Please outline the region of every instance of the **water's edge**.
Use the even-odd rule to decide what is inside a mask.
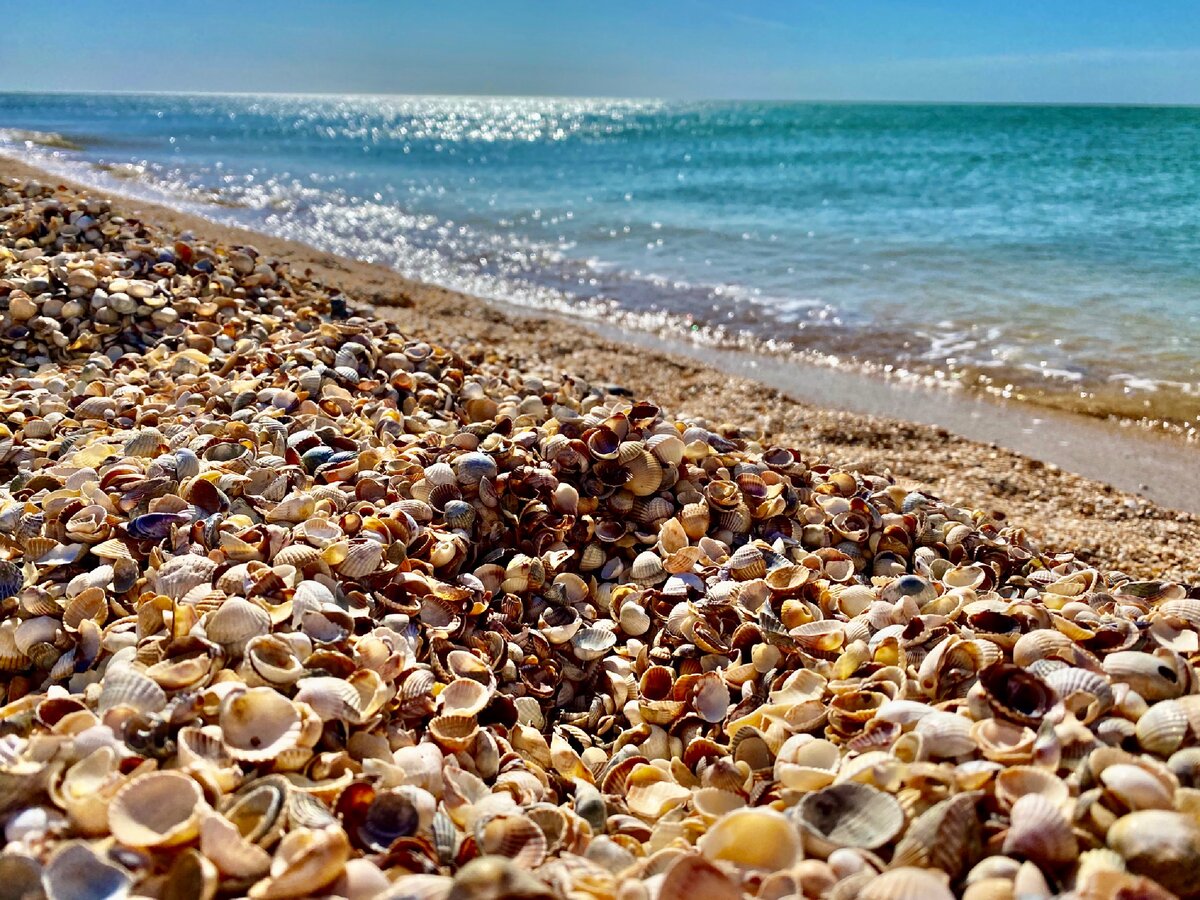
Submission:
[[[514,317],[555,318],[587,329],[602,338],[645,350],[688,358],[729,375],[765,384],[804,404],[939,427],[969,440],[995,445],[1134,494],[1165,507],[1200,514],[1200,457],[1195,446],[1172,434],[1158,434],[1146,428],[977,393],[950,390],[935,383],[902,383],[849,368],[833,368],[790,356],[773,356],[746,350],[707,346],[664,332],[632,330],[599,319],[577,318],[560,311],[524,306],[497,297],[474,297]],[[254,231],[242,223],[224,221],[208,213],[204,206],[184,201],[174,204],[59,175],[11,154],[0,156],[49,180],[68,182],[127,201],[156,203],[222,226]],[[328,253],[317,246],[296,241],[316,253]]]

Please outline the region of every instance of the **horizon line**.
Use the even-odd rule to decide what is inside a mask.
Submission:
[[[925,106],[1060,107],[1145,108],[1172,108],[1191,109],[1200,108],[1200,100],[1188,102],[1073,100],[933,100],[911,99],[867,99],[716,97],[700,98],[589,94],[478,94],[419,92],[408,93],[361,91],[275,91],[271,90],[235,91],[126,89],[82,90],[22,88],[0,90],[1,95],[171,96],[248,97],[333,97],[356,98],[537,100],[598,100],[643,103],[754,103],[775,104]]]

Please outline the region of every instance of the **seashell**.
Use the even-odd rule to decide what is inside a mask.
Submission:
[[[1053,868],[1074,860],[1079,852],[1078,843],[1067,818],[1057,804],[1051,799],[1040,794],[1033,793],[1023,795],[1014,802],[1010,812],[1011,824],[1003,842],[1003,853],[1027,858],[1042,866]]]
[[[616,460],[628,474],[628,478],[623,487],[636,497],[649,496],[657,491],[662,483],[662,467],[658,460],[639,442],[624,442],[618,448]]]
[[[555,900],[557,895],[547,887],[543,881],[522,869],[514,862],[498,855],[487,855],[471,860],[458,871],[445,894],[439,893],[442,889],[440,882],[428,896],[432,900],[471,900],[489,898],[520,898],[524,900]],[[404,879],[406,884],[414,876],[408,876]]]
[[[249,891],[249,896],[255,900],[271,900],[301,896],[318,893],[340,875],[350,855],[349,841],[342,829],[335,825],[319,829],[300,828],[289,831],[283,838],[275,853],[267,878],[254,884]]]
[[[428,726],[428,734],[440,747],[451,752],[466,750],[475,740],[480,731],[474,715],[452,714],[443,714],[432,719]]]
[[[679,855],[668,867],[663,874],[657,896],[661,900],[690,900],[701,897],[713,900],[741,900],[743,894],[740,888],[718,867],[704,858],[693,854],[685,853]]]
[[[541,865],[546,856],[547,846],[546,836],[534,821],[527,816],[512,814],[501,814],[480,822],[476,827],[476,842],[484,853],[506,857],[522,868],[533,869]]]
[[[348,578],[357,579],[370,574],[378,570],[383,560],[383,546],[375,541],[364,540],[351,543],[348,548],[345,557],[338,565],[338,570],[340,574]]]
[[[211,640],[219,644],[232,656],[241,656],[246,646],[251,639],[267,634],[271,629],[271,619],[269,613],[260,606],[239,597],[231,597],[223,602],[217,609],[207,615],[204,621],[205,634]]]
[[[621,606],[618,618],[618,623],[622,631],[629,636],[637,637],[646,633],[652,624],[649,613],[639,604],[631,602],[626,602]]]
[[[691,796],[690,790],[676,783],[662,770],[650,765],[638,764],[633,767],[626,780],[625,797],[626,803],[631,813],[647,820],[656,820],[669,810],[686,802]]]
[[[1119,763],[1104,768],[1099,774],[1100,782],[1130,810],[1153,809],[1173,809],[1173,790],[1160,778],[1138,765]]]
[[[190,590],[202,584],[210,584],[217,566],[215,562],[206,557],[193,554],[187,554],[169,559],[153,574],[153,586],[156,591],[175,601],[182,599]]]
[[[587,661],[597,659],[604,655],[616,642],[616,637],[615,633],[607,629],[599,627],[585,627],[576,632],[570,643],[575,656],[582,660]]]
[[[133,879],[125,869],[100,857],[85,841],[69,841],[56,848],[47,861],[40,880],[48,900],[104,900],[126,896],[133,885]]]
[[[463,716],[477,716],[487,705],[492,695],[488,687],[475,680],[468,678],[457,678],[449,683],[438,695],[437,707],[444,715]]]
[[[964,716],[937,710],[933,710],[921,716],[917,721],[913,731],[925,739],[925,745],[933,758],[953,758],[973,753],[977,746],[971,732],[972,722]]]
[[[898,844],[892,858],[892,865],[899,867],[912,866],[934,868],[945,873],[954,880],[974,863],[981,850],[981,823],[976,811],[976,803],[979,795],[974,793],[961,793],[936,803],[920,815],[911,823]]]
[[[1020,724],[1034,726],[1053,710],[1059,700],[1052,688],[1041,678],[1019,666],[997,662],[980,671],[979,680],[986,701],[996,716]]]
[[[491,480],[495,479],[497,474],[497,468],[495,460],[489,454],[481,452],[469,452],[458,456],[453,462],[453,472],[457,482],[465,487],[476,487],[483,479]]]
[[[662,580],[665,576],[662,560],[654,551],[644,551],[636,557],[630,569],[630,575],[636,581],[642,584],[650,585],[655,584]]]
[[[697,848],[704,857],[713,862],[726,861],[741,869],[765,872],[773,872],[791,867],[802,858],[802,847],[798,832],[783,814],[768,808],[748,808],[731,811],[719,819],[697,840]]]
[[[168,771],[156,771],[135,777],[114,795],[108,810],[108,826],[114,838],[126,846],[138,848],[170,847],[189,842],[198,835],[202,815],[206,807],[202,790],[194,780],[180,773]]]
[[[160,712],[167,704],[166,692],[153,679],[128,667],[119,667],[114,671],[110,665],[110,670],[106,672],[100,693],[97,708],[101,714],[117,708],[126,708],[145,714]]]
[[[1169,755],[1180,748],[1188,734],[1190,725],[1186,710],[1179,700],[1164,700],[1153,705],[1137,719],[1135,732],[1139,743],[1144,750],[1165,756]]]
[[[16,595],[24,585],[24,576],[20,568],[6,560],[0,560],[0,602]]]
[[[873,850],[882,846],[894,838],[905,825],[905,814],[899,803],[890,796],[869,785],[856,782],[843,782],[805,795],[795,809],[794,818],[803,835],[806,850],[822,857],[838,847],[849,847]]]
[[[1141,810],[1125,815],[1112,824],[1106,835],[1107,846],[1121,855],[1131,873],[1149,877],[1164,887],[1182,896],[1192,896],[1196,893],[1195,876],[1200,864],[1200,826],[1191,818],[1178,812],[1162,810]]]
[[[280,637],[268,634],[255,637],[247,642],[244,649],[244,665],[239,671],[246,678],[248,686],[260,686],[283,687],[294,683],[305,674],[305,669],[289,643]]]
[[[706,535],[711,523],[711,518],[708,506],[703,502],[685,504],[678,516],[680,522],[687,536],[692,540],[697,540]]]
[[[300,712],[291,701],[271,688],[259,687],[228,695],[220,706],[219,723],[225,748],[235,759],[251,762],[259,762],[271,759],[284,751],[297,746],[302,732]]]
[[[278,838],[288,823],[288,784],[282,776],[274,775],[251,782],[240,789],[234,796],[224,799],[221,804],[221,815],[232,823],[245,840],[263,847],[271,846]]]
[[[899,867],[890,870],[868,881],[857,895],[862,900],[953,900],[954,896],[948,885],[949,880],[944,873],[914,867]]]
[[[727,565],[731,574],[735,580],[744,581],[764,577],[767,572],[766,563],[762,551],[753,544],[745,544],[732,553]]]
[[[1105,656],[1103,663],[1104,672],[1115,682],[1127,684],[1149,703],[1179,697],[1184,691],[1184,686],[1173,666],[1158,655],[1136,651],[1119,651]]]
[[[1016,766],[1003,770],[996,775],[994,791],[996,798],[1004,809],[1010,809],[1017,799],[1027,794],[1037,794],[1064,808],[1069,801],[1070,792],[1065,782],[1055,776],[1053,772],[1032,766]]]

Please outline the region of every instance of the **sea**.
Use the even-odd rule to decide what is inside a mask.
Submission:
[[[1013,396],[1087,412],[1192,426],[1200,420],[1200,108],[850,104],[553,98],[278,95],[0,93],[0,150],[66,177],[392,267],[406,275],[503,301],[695,341]]]

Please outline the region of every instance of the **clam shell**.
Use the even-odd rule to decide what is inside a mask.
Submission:
[[[126,846],[138,848],[170,847],[189,842],[199,834],[201,818],[206,807],[203,793],[197,783],[186,775],[169,771],[157,771],[135,777],[115,795],[108,809],[108,826],[114,838]]]
[[[697,847],[702,855],[710,861],[726,861],[739,868],[764,872],[773,872],[789,868],[804,857],[799,834],[787,817],[777,811],[765,808],[733,810],[719,819],[697,840]]]
[[[491,697],[491,692],[486,686],[475,680],[468,678],[458,678],[451,682],[438,694],[437,703],[439,711],[448,715],[476,716],[486,707]]]
[[[1156,810],[1140,810],[1119,818],[1108,830],[1106,837],[1108,847],[1120,854],[1131,872],[1148,877],[1181,896],[1194,896],[1196,892],[1196,872],[1200,870],[1200,826],[1190,817],[1174,811]]]
[[[283,751],[296,747],[301,736],[301,713],[291,701],[271,688],[260,687],[229,695],[220,706],[219,724],[226,749],[236,759],[251,762],[268,761]]]
[[[42,886],[49,900],[104,900],[128,895],[134,880],[125,869],[102,858],[87,843],[80,841],[69,841],[56,848],[48,860],[42,874]]]
[[[250,887],[249,896],[258,900],[272,900],[318,893],[340,875],[350,854],[350,844],[344,832],[337,825],[319,829],[298,828],[288,832],[280,843],[271,864],[269,877]]]

